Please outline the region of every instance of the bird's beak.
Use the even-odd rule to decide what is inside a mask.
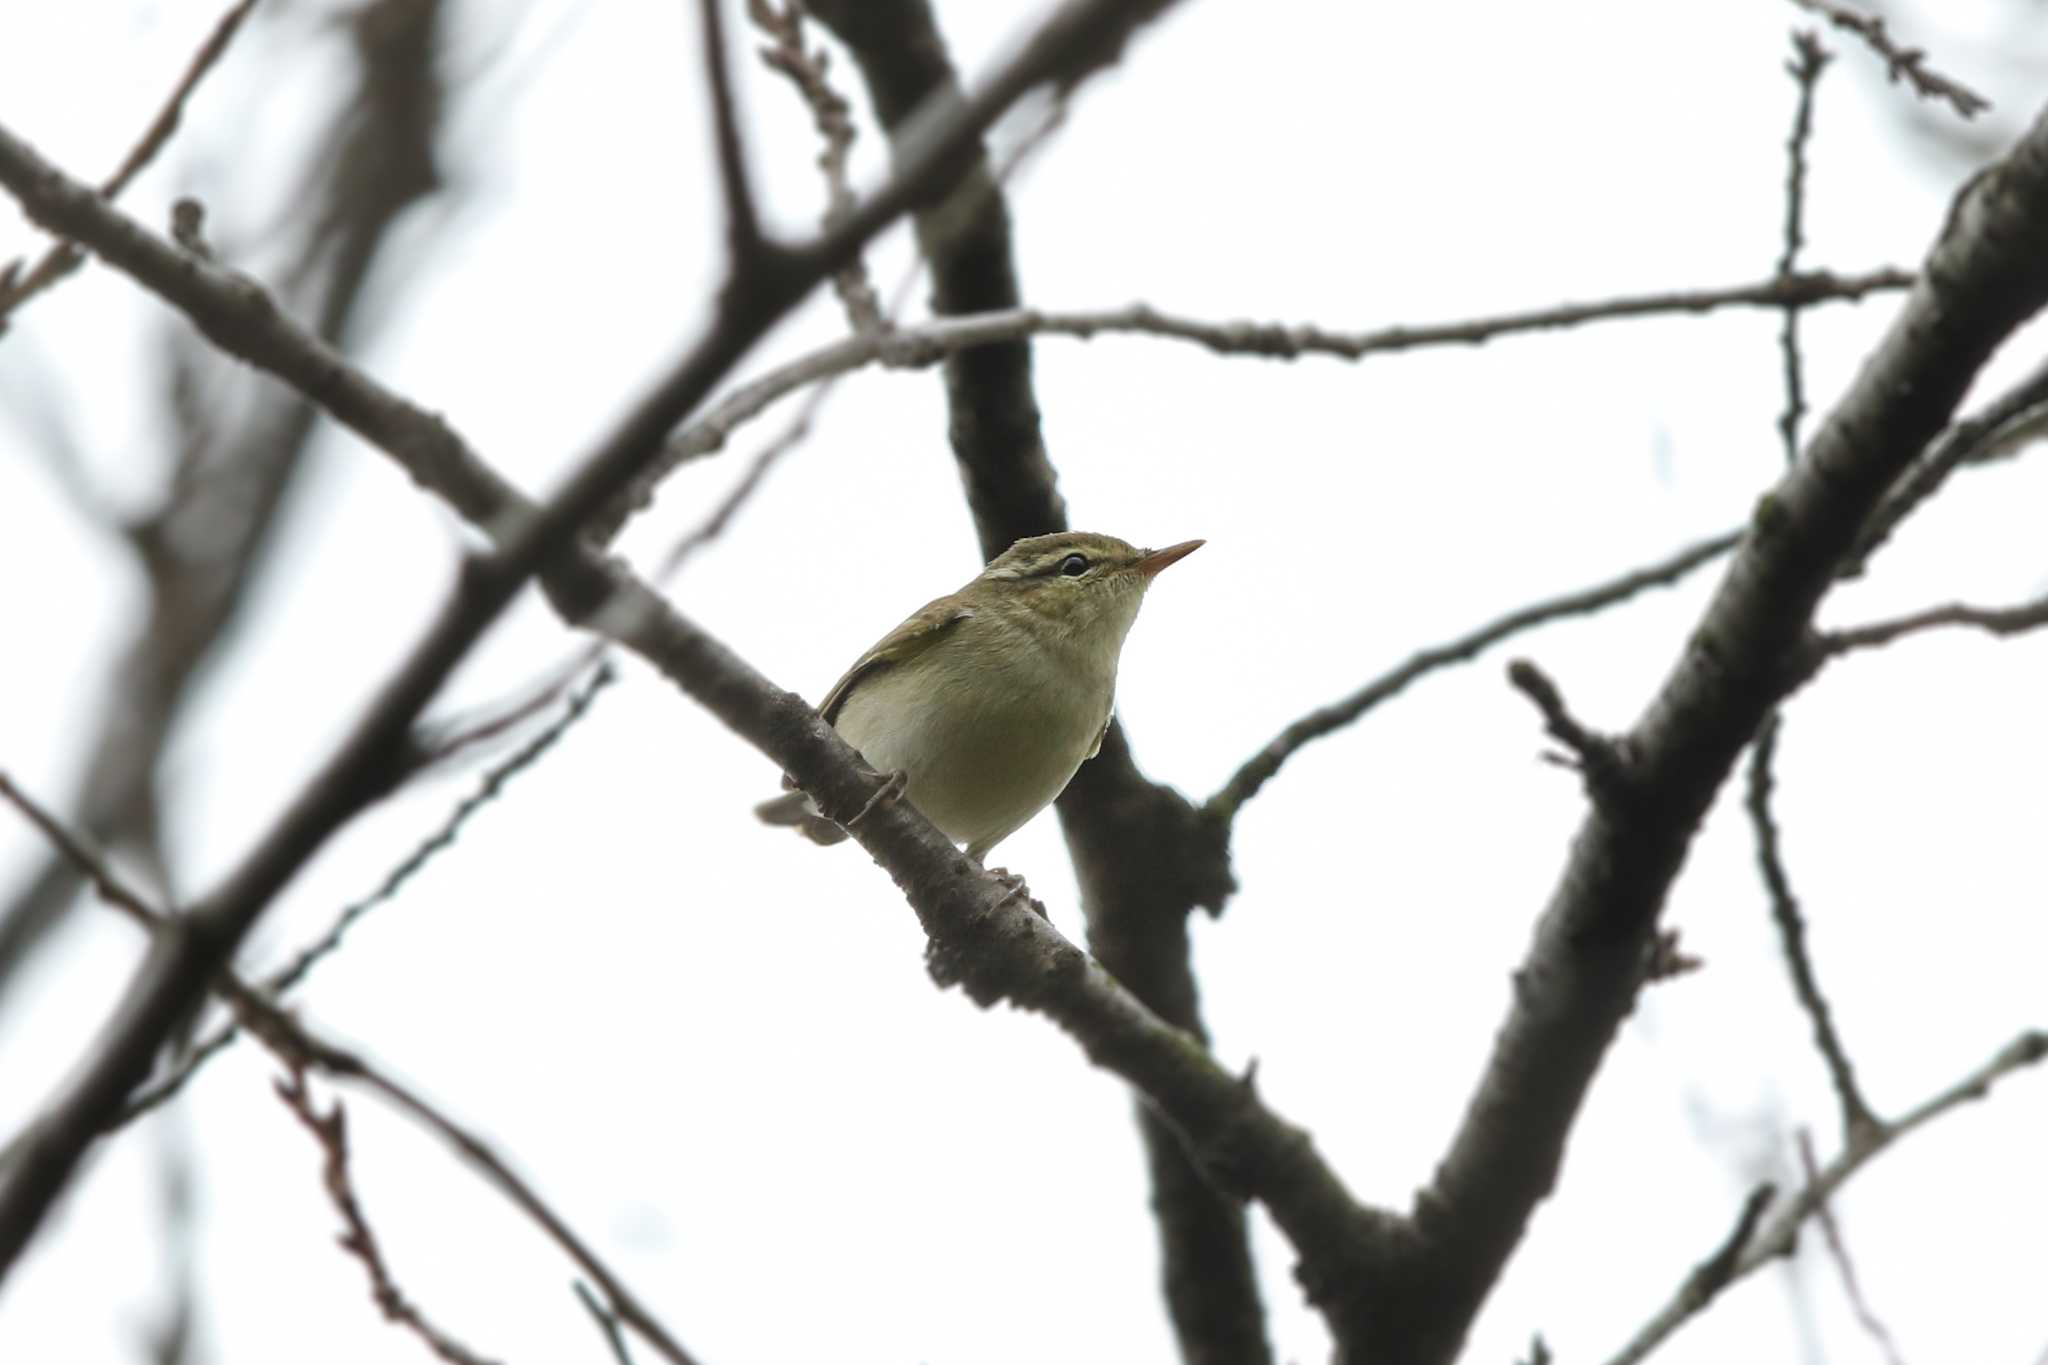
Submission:
[[[1162,549],[1147,551],[1134,566],[1144,579],[1149,581],[1165,568],[1183,558],[1205,544],[1205,540],[1195,539],[1182,542]]]

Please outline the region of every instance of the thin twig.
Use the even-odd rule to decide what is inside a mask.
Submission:
[[[39,831],[90,883],[101,899],[124,913],[145,930],[153,932],[161,926],[163,917],[140,896],[114,875],[102,859],[88,849],[81,838],[73,834],[49,811],[27,795],[4,772],[0,770],[0,797],[17,808]]]
[[[252,994],[233,1002],[243,1025],[292,1068],[308,1068],[364,1086],[435,1134],[554,1241],[603,1292],[621,1321],[634,1329],[672,1365],[695,1365],[692,1357],[640,1303],[552,1209],[485,1142],[410,1089],[377,1069],[359,1055],[315,1037],[304,1024]]]
[[[1855,577],[1903,521],[1938,492],[1953,472],[1964,465],[1989,462],[2015,453],[2027,441],[2041,437],[2043,417],[2048,415],[2048,361],[2042,362],[2015,385],[1965,419],[1946,428],[1896,484],[1873,514],[1841,572],[1843,577]]]
[[[1794,32],[1794,59],[1786,65],[1798,88],[1793,126],[1787,140],[1787,165],[1782,249],[1776,266],[1779,278],[1793,275],[1804,240],[1803,229],[1807,168],[1806,149],[1811,133],[1814,97],[1819,79],[1831,57],[1811,32]],[[1800,423],[1807,409],[1804,395],[1803,366],[1798,334],[1800,303],[1789,303],[1783,308],[1780,335],[1786,402],[1778,422],[1788,464],[1797,460],[1800,446]]]
[[[1849,1054],[1836,1029],[1829,1004],[1821,990],[1806,943],[1806,925],[1783,860],[1780,834],[1771,804],[1774,785],[1774,762],[1781,725],[1781,712],[1774,710],[1764,719],[1751,750],[1746,806],[1754,833],[1757,861],[1799,1004],[1811,1022],[1816,1045],[1824,1061],[1840,1107],[1846,1144],[1852,1145],[1879,1123],[1860,1091]]]
[[[2048,1031],[2030,1030],[2019,1035],[1984,1064],[1896,1120],[1865,1131],[1860,1141],[1849,1143],[1835,1159],[1810,1178],[1794,1197],[1778,1205],[1753,1231],[1720,1288],[1724,1289],[1794,1251],[1803,1221],[1842,1189],[1862,1168],[1894,1144],[1965,1103],[1984,1098],[2001,1078],[2041,1062],[2048,1054]],[[1689,1292],[1691,1278],[1607,1365],[1636,1365],[1708,1305]]]
[[[1844,1291],[1859,1322],[1884,1353],[1889,1365],[1905,1365],[1892,1335],[1870,1306],[1862,1290],[1830,1201],[1822,1197],[1814,1205],[1815,1218],[1822,1230],[1824,1243],[1843,1283]],[[1803,1129],[1798,1134],[1797,1145],[1804,1177],[1809,1186],[1815,1185],[1821,1175],[1810,1132]]]
[[[1647,316],[1701,314],[1732,307],[1782,308],[1792,304],[1858,301],[1871,294],[1910,288],[1914,274],[1888,267],[1849,277],[1822,270],[1725,288],[1632,295],[1436,324],[1400,325],[1358,332],[1335,331],[1318,326],[1249,321],[1211,322],[1168,313],[1144,303],[1106,310],[1060,311],[1022,308],[956,315],[880,334],[845,338],[784,364],[731,390],[670,440],[660,458],[592,527],[593,539],[608,543],[633,513],[650,504],[654,488],[678,467],[721,450],[738,427],[790,394],[828,378],[876,364],[907,370],[931,367],[956,354],[1033,337],[1139,336],[1192,343],[1216,353],[1284,360],[1316,356],[1348,361],[1441,345],[1474,345],[1515,335]]]
[[[1888,32],[1883,17],[1862,14],[1848,7],[1825,0],[1791,0],[1796,6],[1827,19],[1835,27],[1855,34],[1886,63],[1888,78],[1895,83],[1903,79],[1919,97],[1946,101],[1966,121],[1992,108],[1989,100],[1926,66],[1926,53],[1920,48],[1900,48]]]
[[[389,873],[372,893],[344,908],[326,932],[298,952],[287,965],[264,979],[260,988],[274,1000],[297,986],[320,960],[338,948],[346,932],[368,912],[393,898],[435,855],[451,846],[468,821],[500,795],[504,787],[546,754],[587,711],[599,693],[616,679],[610,664],[601,662],[584,689],[570,694],[564,713],[482,777],[475,790],[458,802],[441,824]],[[237,1039],[240,1025],[230,1021],[191,1050],[169,1073],[138,1092],[125,1105],[110,1128],[121,1127],[175,1097],[205,1064]]]
[[[826,184],[827,202],[821,219],[826,227],[834,226],[851,212],[855,199],[849,175],[849,158],[857,134],[849,102],[833,87],[829,75],[829,58],[825,47],[807,48],[804,41],[804,11],[802,0],[787,0],[779,7],[771,0],[747,0],[748,15],[755,26],[771,40],[759,52],[765,66],[787,78],[811,112],[813,123],[824,144],[817,161]],[[888,324],[863,258],[857,257],[833,277],[833,284],[855,333],[870,334],[884,330]]]
[[[117,197],[168,142],[182,120],[185,105],[200,82],[223,55],[257,0],[238,0],[221,17],[191,59],[179,81],[145,131],[114,172],[98,188],[109,201]],[[5,333],[9,317],[34,295],[56,284],[83,264],[86,253],[72,242],[62,241],[51,247],[25,274],[21,258],[0,269],[0,335]]]
[[[1694,544],[1661,561],[1631,571],[1600,584],[1530,604],[1456,638],[1421,651],[1338,702],[1312,712],[1292,723],[1248,761],[1204,804],[1205,814],[1227,825],[1245,803],[1303,746],[1350,724],[1430,672],[1470,660],[1488,648],[1525,631],[1556,620],[1592,614],[1655,587],[1672,585],[1694,570],[1723,556],[1739,542],[1742,532],[1732,531]]]
[[[401,1290],[391,1272],[352,1184],[345,1110],[337,1099],[325,1113],[320,1112],[307,1089],[304,1067],[291,1064],[285,1078],[273,1083],[277,1095],[323,1150],[323,1185],[345,1228],[336,1241],[364,1267],[373,1300],[386,1318],[414,1334],[438,1357],[455,1365],[490,1365],[487,1361],[431,1321]]]
[[[1775,1185],[1764,1183],[1752,1190],[1724,1241],[1688,1274],[1670,1304],[1610,1361],[1608,1365],[1634,1365],[1648,1354],[1679,1322],[1706,1309],[1737,1276],[1739,1259],[1776,1193]]]
[[[1168,1],[1072,0],[1057,10],[972,95],[921,121],[914,137],[899,139],[893,170],[842,224],[796,247],[763,247],[735,261],[717,310],[697,341],[577,464],[556,497],[536,508],[494,476],[464,495],[470,505],[493,504],[493,552],[466,559],[455,589],[338,746],[213,892],[195,903],[177,934],[162,934],[83,1061],[41,1111],[26,1142],[0,1175],[0,1274],[12,1269],[94,1141],[142,1081],[163,1042],[208,990],[279,891],[334,833],[404,774],[412,725],[447,677],[530,577],[543,576],[566,616],[640,642],[677,636],[687,625],[640,584],[599,558],[578,533],[649,465],[665,434],[700,404],[744,355],[814,287],[937,187],[977,139],[1020,97],[1049,82],[1064,85],[1117,59],[1136,29],[1168,7]],[[417,468],[441,461],[426,483],[446,490],[453,459],[465,478],[479,474],[474,456],[446,423],[372,381],[283,319],[261,287],[166,244],[0,128],[0,178],[38,225],[82,241],[187,309],[218,345],[291,382],[381,447],[400,444]],[[854,756],[842,746],[819,750],[852,777]],[[938,833],[906,820],[901,831]],[[920,855],[938,863],[936,844]]]
[[[2026,603],[2004,608],[1988,608],[1959,603],[1946,604],[1873,624],[1821,634],[1813,647],[1821,657],[1833,657],[1859,650],[1881,647],[1906,636],[1936,628],[1968,627],[2002,637],[2048,627],[2048,594]]]
[[[598,1296],[582,1280],[572,1281],[572,1287],[578,1299],[598,1324],[613,1355],[616,1365],[634,1365],[620,1320],[615,1312],[599,1301]]]
[[[308,1068],[364,1084],[442,1138],[536,1224],[604,1291],[617,1314],[675,1365],[695,1365],[690,1356],[561,1219],[486,1144],[408,1088],[382,1074],[357,1055],[315,1038],[304,1026],[230,971],[222,971],[210,984],[235,1012],[238,1022],[281,1058],[293,1074]],[[177,924],[127,886],[61,824],[0,775],[0,795],[23,811],[111,905],[161,931]],[[0,1154],[0,1171],[9,1168],[18,1142]]]
[[[1551,757],[1562,766],[1577,769],[1596,804],[1607,804],[1623,797],[1631,783],[1630,766],[1625,748],[1619,738],[1591,729],[1573,715],[1556,683],[1538,666],[1528,659],[1511,660],[1506,673],[1511,686],[1529,699],[1543,717],[1546,732],[1564,748],[1564,755]]]

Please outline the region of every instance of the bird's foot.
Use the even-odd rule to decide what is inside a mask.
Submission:
[[[1044,905],[1031,896],[1025,878],[1003,867],[985,869],[1008,888],[1004,896],[997,903],[998,907],[1020,897],[1031,910],[1049,922],[1049,915]]]
[[[844,827],[850,830],[871,814],[878,807],[892,803],[900,798],[907,786],[908,774],[905,769],[896,769],[887,775],[883,783],[853,817],[844,822]]]

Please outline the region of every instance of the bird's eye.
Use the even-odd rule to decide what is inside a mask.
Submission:
[[[1078,554],[1071,554],[1061,561],[1058,572],[1064,576],[1075,577],[1084,575],[1089,569],[1089,562],[1085,556]]]

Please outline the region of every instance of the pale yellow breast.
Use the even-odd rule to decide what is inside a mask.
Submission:
[[[907,664],[882,670],[858,684],[837,714],[836,729],[880,772],[903,770],[908,776],[907,796],[949,838],[965,844],[977,859],[1053,801],[1092,749],[1109,712],[1114,685],[1114,657],[1104,669],[1091,660],[1060,659],[1040,649],[988,649],[970,641],[949,641]]]

